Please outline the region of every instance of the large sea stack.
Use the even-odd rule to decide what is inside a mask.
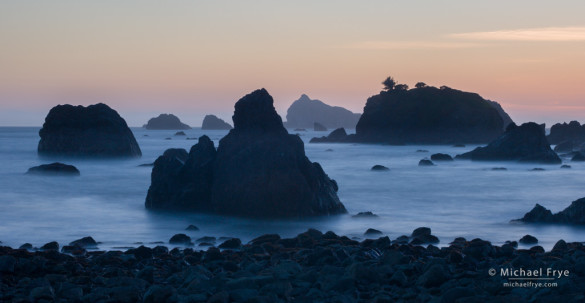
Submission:
[[[585,143],[585,124],[581,125],[578,121],[572,121],[569,123],[560,123],[554,124],[551,128],[550,133],[547,137],[549,142],[554,145],[562,144],[563,143],[569,142],[576,146],[580,145]]]
[[[141,157],[141,151],[135,138],[125,121],[117,112],[105,104],[99,103],[88,107],[67,105],[59,105],[52,108],[45,119],[43,126],[39,133],[41,138],[38,147],[38,155],[49,156],[101,157]]]
[[[460,159],[467,159],[483,161],[513,161],[537,163],[550,164],[558,164],[562,161],[550,147],[545,134],[544,126],[531,122],[517,126],[512,123],[504,134],[484,147],[479,147],[469,152],[456,156]]]
[[[188,210],[252,217],[299,217],[345,213],[345,208],[337,196],[337,184],[326,175],[319,164],[310,162],[305,155],[303,142],[298,136],[288,134],[279,115],[275,111],[272,98],[265,89],[259,89],[242,98],[236,103],[233,118],[234,128],[221,140],[216,151],[212,141],[204,135],[188,154],[183,150],[169,150],[155,161],[152,173],[152,181],[146,200],[146,208],[153,209]]]
[[[144,127],[145,128],[151,130],[187,130],[192,128],[189,125],[182,123],[178,117],[172,114],[161,114],[157,117],[151,118]]]
[[[287,111],[286,120],[287,118],[286,126],[290,128],[304,128],[306,129],[313,128],[315,121],[329,129],[334,128],[343,128],[354,129],[360,117],[360,114],[354,113],[342,107],[335,106],[331,106],[319,100],[313,100],[303,93],[299,99],[293,102]]]
[[[396,88],[390,89],[368,99],[362,115],[356,127],[356,138],[361,142],[400,144],[445,144],[468,143],[487,143],[501,135],[504,129],[504,121],[492,104],[475,93],[465,92],[445,87],[439,88],[425,86],[408,90],[399,84]]]

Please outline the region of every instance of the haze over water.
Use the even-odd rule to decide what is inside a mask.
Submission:
[[[475,146],[460,148],[448,146],[396,146],[353,144],[311,144],[307,141],[314,136],[323,136],[323,132],[301,132],[308,159],[321,163],[326,173],[339,183],[339,197],[349,211],[350,215],[299,220],[257,220],[201,214],[154,213],[144,209],[144,201],[150,182],[151,167],[139,167],[140,164],[151,163],[168,148],[175,147],[189,149],[196,141],[173,136],[174,131],[150,131],[139,128],[132,128],[143,152],[143,158],[124,160],[99,160],[59,159],[80,169],[81,177],[44,177],[25,175],[27,168],[52,161],[37,157],[38,128],[15,128],[1,127],[0,132],[0,205],[0,242],[16,248],[27,241],[37,247],[54,240],[63,245],[88,235],[101,242],[100,249],[135,246],[140,242],[154,247],[158,241],[167,242],[175,233],[186,233],[195,239],[205,236],[226,237],[239,237],[245,242],[266,233],[277,233],[284,237],[293,236],[310,228],[361,238],[366,228],[375,228],[394,239],[421,226],[429,226],[444,246],[460,235],[469,239],[479,237],[500,245],[507,240],[517,240],[527,233],[539,238],[539,244],[549,249],[561,238],[567,241],[583,241],[584,228],[580,227],[510,223],[512,219],[520,218],[538,202],[556,213],[583,196],[582,188],[585,182],[585,163],[569,163],[573,169],[560,169],[560,165],[551,165],[458,161],[447,163],[439,162],[437,167],[418,167],[418,160],[438,152],[454,155],[470,150]],[[217,144],[227,131],[186,130],[187,137],[197,137],[206,133]],[[374,211],[380,218],[357,219],[349,216],[362,211]],[[391,171],[379,172],[369,170],[375,164],[387,165]],[[190,223],[198,226],[200,231],[184,231]],[[492,167],[506,167],[508,171],[491,171]],[[543,167],[545,171],[530,171],[536,167]],[[429,153],[416,152],[422,149]]]

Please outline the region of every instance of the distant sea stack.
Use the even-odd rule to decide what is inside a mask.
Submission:
[[[406,84],[396,84],[392,78],[388,78],[383,84],[387,87],[380,94],[373,96],[368,99],[362,115],[356,127],[356,135],[336,142],[346,142],[350,141],[364,143],[401,144],[473,144],[490,142],[503,133],[505,123],[511,122],[510,118],[497,103],[484,99],[476,93],[465,92],[445,87],[438,88],[419,83],[411,90]],[[319,142],[335,142],[327,139]]]
[[[245,96],[236,103],[233,118],[234,128],[220,141],[217,149],[207,136],[200,137],[198,143],[192,147],[189,153],[182,149],[170,149],[155,161],[152,173],[152,182],[147,195],[145,206],[149,209],[166,209],[199,211],[250,217],[300,217],[338,214],[347,212],[337,195],[337,183],[329,178],[318,163],[310,162],[305,154],[303,142],[297,135],[289,135],[273,106],[273,99],[264,88]]]
[[[303,93],[300,98],[292,103],[287,112],[285,126],[291,128],[304,128],[306,129],[313,128],[315,121],[329,129],[342,128],[351,129],[355,129],[357,123],[361,115],[350,111],[342,107],[331,106],[319,100],[313,100]]]
[[[151,118],[144,127],[149,130],[183,130],[192,129],[189,125],[182,123],[178,117],[172,114],[161,114],[157,117]]]
[[[214,115],[206,115],[204,118],[201,129],[206,130],[228,130],[232,129],[232,126],[223,120],[219,118]]]
[[[38,155],[49,156],[101,157],[138,157],[142,155],[136,139],[123,118],[114,110],[105,104],[99,103],[88,107],[67,105],[59,105],[52,108],[45,119],[43,126],[39,133],[41,138],[38,147]]]
[[[479,147],[470,152],[459,155],[455,158],[462,159],[467,159],[483,161],[513,161],[537,163],[550,164],[558,164],[562,161],[550,147],[545,135],[544,125],[541,125],[531,122],[517,126],[512,123],[504,134],[484,147]]]
[[[559,123],[555,124],[551,127],[550,134],[546,137],[551,144],[556,145],[570,142],[572,145],[577,146],[585,143],[585,124],[581,125],[578,121],[572,121],[569,123]]]

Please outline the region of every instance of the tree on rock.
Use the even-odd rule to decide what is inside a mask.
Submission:
[[[388,91],[393,90],[396,85],[396,81],[391,77],[387,77],[382,83],[384,86],[384,90]]]

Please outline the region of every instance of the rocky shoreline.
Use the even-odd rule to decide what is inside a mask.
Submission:
[[[392,241],[387,237],[357,241],[329,232],[325,233],[312,229],[293,238],[283,239],[274,234],[261,236],[244,245],[237,239],[230,239],[218,246],[199,251],[187,246],[170,250],[162,245],[152,248],[142,246],[124,251],[93,251],[84,249],[95,244],[92,238],[85,238],[64,247],[60,253],[55,242],[39,250],[0,247],[0,302],[265,302],[554,302],[582,302],[585,298],[585,246],[581,243],[567,243],[560,239],[552,250],[547,252],[540,246],[519,250],[516,241],[497,246],[480,239],[467,240],[459,237],[447,246],[439,248],[433,245],[414,245],[422,240],[434,240],[429,228],[416,229],[410,238],[405,236]],[[549,269],[568,271],[568,275],[550,281],[555,287],[505,287],[504,283],[513,282],[500,274],[502,269],[545,270]]]

